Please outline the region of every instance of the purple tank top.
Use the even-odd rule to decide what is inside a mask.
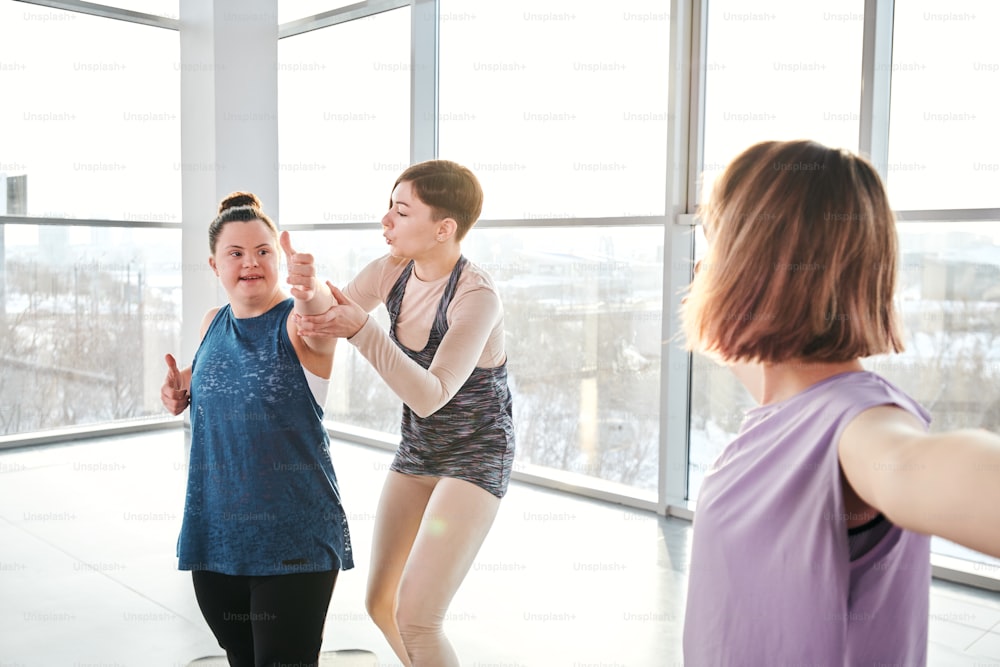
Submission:
[[[915,666],[926,665],[930,563],[929,537],[892,526],[881,540],[856,561],[850,561],[837,444],[844,428],[862,411],[880,405],[898,405],[929,425],[930,416],[920,405],[886,380],[870,372],[851,372],[825,379],[785,401],[748,410],[738,436],[724,449],[703,481],[695,516],[684,633],[685,667],[769,665],[850,666],[881,664]]]

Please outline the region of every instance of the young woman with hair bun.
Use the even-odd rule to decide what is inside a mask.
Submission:
[[[179,569],[192,571],[195,594],[205,619],[233,667],[281,664],[318,665],[325,619],[338,573],[353,566],[350,535],[329,450],[329,439],[322,421],[336,339],[298,337],[293,315],[323,312],[335,302],[327,286],[317,282],[313,256],[293,251],[287,231],[280,234],[254,194],[238,192],[224,198],[209,229],[210,266],[228,295],[229,304],[208,311],[201,325],[200,344],[191,365],[180,370],[172,354],[165,355],[168,371],[161,393],[162,404],[175,416],[191,406],[191,443],[186,500],[178,545]],[[287,257],[290,297],[281,287],[279,259],[282,249]]]

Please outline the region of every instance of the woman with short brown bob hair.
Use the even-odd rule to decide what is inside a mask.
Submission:
[[[817,361],[842,361],[903,350],[893,305],[898,251],[894,217],[876,170],[866,161],[843,150],[830,149],[810,141],[758,143],[734,160],[716,184],[713,195],[701,212],[705,234],[711,241],[702,269],[696,275],[685,307],[685,327],[688,339],[726,360],[780,362],[796,358]]]
[[[748,148],[728,166],[700,212],[709,246],[681,310],[689,347],[712,355],[730,365],[759,405],[747,411],[738,435],[721,453],[706,476],[696,506],[684,635],[685,663],[694,665],[795,664],[853,665],[926,664],[931,535],[937,535],[994,556],[1000,556],[1000,437],[978,429],[928,434],[930,415],[901,389],[861,366],[863,356],[903,350],[893,305],[898,250],[894,218],[878,174],[865,159],[809,141],[764,142]]]

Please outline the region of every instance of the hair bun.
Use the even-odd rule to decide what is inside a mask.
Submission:
[[[219,206],[219,214],[228,209],[243,206],[252,206],[259,209],[262,208],[261,203],[256,195],[249,192],[238,191],[230,194],[223,199]]]

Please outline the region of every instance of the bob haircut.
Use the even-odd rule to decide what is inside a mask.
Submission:
[[[435,221],[450,217],[456,221],[456,240],[461,241],[479,217],[483,203],[483,190],[476,176],[467,168],[454,162],[443,160],[430,160],[415,164],[407,168],[397,179],[393,187],[393,191],[402,182],[410,182],[418,199],[430,208]]]
[[[776,363],[798,360],[809,362],[840,362],[904,349],[893,301],[896,279],[898,246],[894,217],[881,181],[872,164],[858,156],[810,141],[770,142],[754,144],[728,164],[699,213],[710,246],[691,284],[680,313],[688,347],[728,361]]]

